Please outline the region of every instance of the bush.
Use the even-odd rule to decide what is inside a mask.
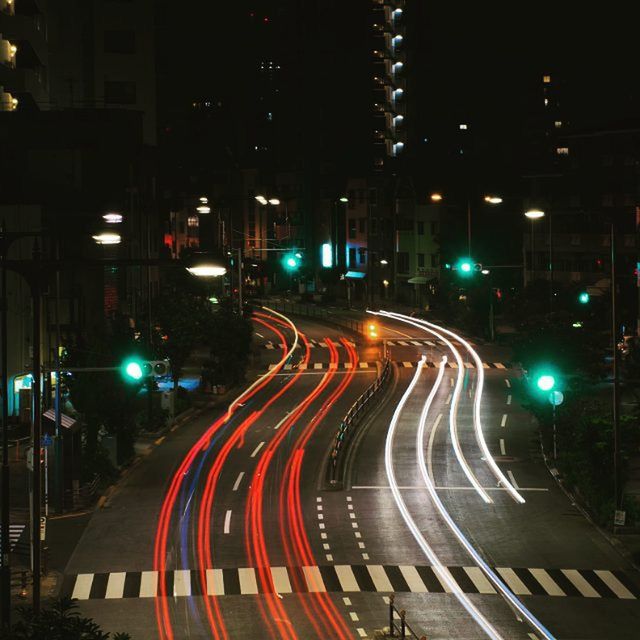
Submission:
[[[103,631],[92,619],[81,616],[77,609],[77,601],[67,598],[63,598],[53,603],[52,607],[43,609],[37,618],[30,607],[19,607],[18,612],[20,618],[7,634],[0,636],[4,640],[132,640],[128,634],[121,633],[111,634]]]

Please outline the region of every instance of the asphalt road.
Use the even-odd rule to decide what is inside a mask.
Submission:
[[[354,400],[376,377],[375,354],[365,347],[350,351],[337,330],[296,320],[297,329],[309,339],[307,367],[301,370],[295,366],[308,350],[300,347],[286,363],[294,368],[271,372],[268,384],[240,406],[227,423],[220,423],[212,437],[199,445],[188,468],[179,467],[195,443],[220,416],[206,413],[168,436],[123,482],[105,509],[95,511],[66,566],[63,593],[80,598],[81,609],[110,631],[125,630],[136,640],[151,638],[268,637],[270,626],[295,629],[295,638],[315,637],[319,609],[329,607],[339,628],[346,613],[337,594],[305,594],[313,577],[284,567],[331,564],[331,552],[338,541],[321,536],[318,524],[319,476],[339,421]],[[261,355],[260,374],[282,357],[279,335],[268,327],[256,325],[256,339]],[[265,591],[262,573],[251,568],[264,566],[282,568],[270,572],[278,594],[255,595]],[[161,567],[157,561],[159,525],[167,514],[166,540]],[[270,320],[266,321],[293,343],[293,332]],[[176,486],[172,508],[163,510],[163,503]],[[167,598],[156,598],[165,583]],[[334,351],[326,346],[325,337],[337,345]],[[204,592],[224,595],[216,598],[202,596]]]
[[[323,465],[339,422],[357,396],[374,380],[382,348],[359,343],[353,352],[339,330],[295,319],[296,326],[307,338],[308,347],[298,348],[282,368],[273,370],[267,384],[242,404],[225,424],[214,411],[193,420],[169,435],[121,484],[105,509],[94,512],[65,569],[64,592],[80,598],[81,609],[111,631],[126,630],[136,640],[151,638],[372,638],[389,623],[388,597],[392,594],[418,636],[467,640],[491,637],[470,611],[482,616],[500,638],[516,640],[545,637],[521,619],[492,586],[446,523],[427,490],[417,462],[416,436],[422,406],[437,380],[442,356],[456,362],[448,346],[418,328],[383,319],[381,325],[395,368],[393,386],[361,434],[343,491],[325,491],[322,481]],[[487,446],[501,471],[526,502],[518,504],[490,470],[474,434],[473,405],[479,376],[463,347],[455,341],[464,361],[462,370],[446,367],[428,414],[423,448],[436,495],[469,544],[553,636],[564,639],[638,638],[640,589],[629,565],[559,489],[543,462],[531,416],[521,406],[519,376],[495,349],[476,347],[484,363],[484,391],[481,414]],[[385,462],[385,445],[392,418],[417,370],[416,364],[424,354],[427,363],[399,415],[389,463],[415,531],[410,531],[391,490]],[[265,372],[282,358],[280,331],[290,345],[294,334],[272,320],[265,320],[271,327],[255,326],[262,361],[254,375]],[[471,485],[455,455],[449,419],[458,384],[457,434],[461,454],[491,502],[485,503]],[[420,546],[419,537],[429,546],[432,557]]]

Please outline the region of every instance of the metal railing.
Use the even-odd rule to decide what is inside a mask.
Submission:
[[[365,335],[365,327],[364,322],[329,313],[326,309],[317,306],[284,301],[270,300],[260,300],[256,302],[261,306],[266,306],[286,315],[289,314],[322,320],[324,322],[345,328],[355,333]]]
[[[348,442],[353,436],[353,431],[365,414],[372,406],[371,401],[389,379],[391,362],[388,358],[384,361],[381,373],[376,379],[358,398],[351,407],[341,422],[336,434],[328,466],[328,479],[331,484],[335,484],[342,470],[344,463],[344,454]]]
[[[402,639],[411,638],[415,640],[427,640],[427,636],[423,635],[419,636],[410,626],[406,620],[406,611],[397,609],[394,603],[394,595],[391,595],[389,599],[389,637],[398,637]]]

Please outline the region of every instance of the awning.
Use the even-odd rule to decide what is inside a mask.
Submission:
[[[346,278],[358,279],[362,279],[366,277],[366,273],[364,272],[352,271],[348,271],[345,275]]]
[[[415,276],[417,277],[410,278],[407,282],[410,284],[427,284],[428,281],[426,277],[420,276]]]
[[[73,429],[77,424],[77,420],[70,417],[63,413],[61,413],[61,426],[67,429]],[[43,413],[43,417],[46,418],[55,423],[55,413],[54,409],[49,409]]]

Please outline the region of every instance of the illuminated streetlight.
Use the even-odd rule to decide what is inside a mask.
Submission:
[[[501,197],[493,195],[488,195],[484,197],[484,201],[490,204],[500,204],[504,201]]]
[[[117,224],[122,223],[123,219],[122,214],[117,213],[113,212],[109,212],[102,216],[106,223],[111,224]]]
[[[435,193],[431,194],[430,198],[432,202],[439,202],[443,200],[443,196],[439,193]]]
[[[389,260],[383,259],[381,261],[380,259],[380,264],[385,266],[389,264],[388,261]]]
[[[208,204],[208,198],[203,196],[199,198],[199,202],[203,204]]]
[[[524,215],[526,217],[531,220],[541,219],[541,218],[545,217],[545,212],[541,210],[537,209],[531,209],[527,211],[526,211]]]
[[[276,206],[280,205],[281,201],[277,198],[272,198],[268,200],[268,203],[274,206]]]
[[[111,231],[105,231],[98,234],[91,236],[97,244],[104,245],[115,245],[121,243],[121,237],[118,233]]]
[[[196,211],[200,214],[208,214],[211,212],[211,208],[207,205],[201,205],[196,208]]]
[[[347,197],[343,196],[339,198],[339,201],[343,203],[348,203],[349,201]]]
[[[187,271],[193,275],[199,277],[219,277],[225,275],[227,270],[225,267],[218,266],[212,265],[199,265],[201,266],[188,267]]]
[[[257,195],[256,197],[255,195],[255,200],[257,200],[260,204],[265,205],[268,203],[267,199],[262,195]]]

